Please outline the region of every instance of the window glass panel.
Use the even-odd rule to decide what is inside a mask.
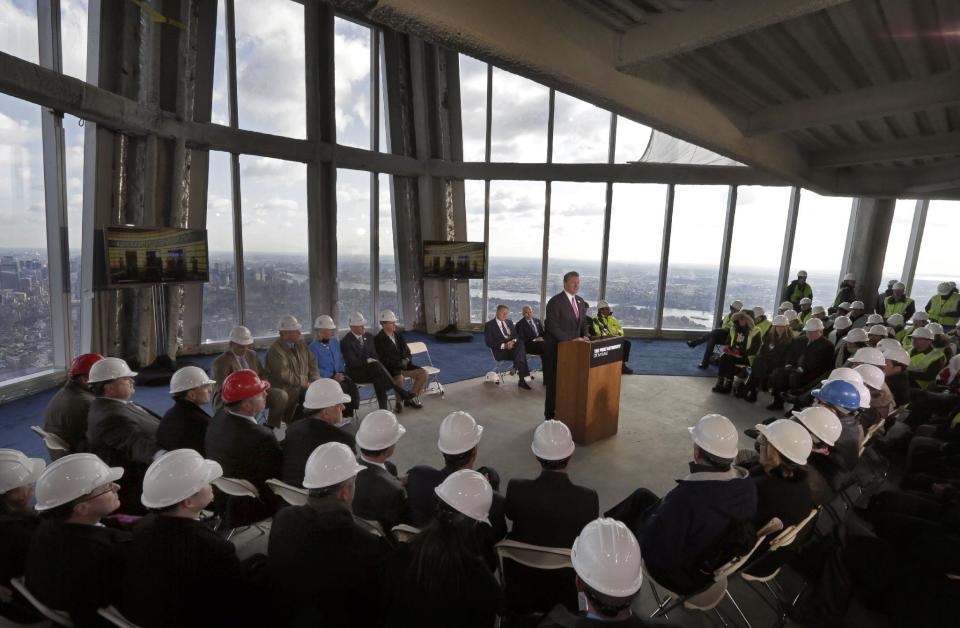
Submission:
[[[491,161],[545,163],[547,150],[547,129],[549,102],[549,91],[547,87],[497,68],[493,68],[491,148]]]
[[[462,129],[463,139],[463,162],[480,162],[485,160],[486,97],[487,85],[487,64],[462,54],[459,57]]]
[[[44,186],[42,162],[41,110],[38,106],[0,93],[0,224],[5,225],[0,231],[0,381],[35,373],[53,366],[53,335],[60,332],[52,328],[46,240]]]
[[[547,298],[563,290],[563,276],[566,272],[576,270],[580,275],[580,294],[593,308],[599,298],[600,264],[600,254],[602,247],[606,183],[593,183],[554,182],[552,186],[551,196],[549,258],[547,284]],[[535,246],[531,239],[529,246]]]
[[[84,142],[85,130],[80,124],[80,120],[66,113],[63,119],[65,154],[65,167],[68,232],[68,253],[70,274],[69,281],[71,309],[71,329],[72,355],[79,355],[81,334],[80,319],[81,314],[80,310],[81,280],[80,267],[82,243],[83,183],[84,157]]]
[[[890,280],[902,280],[901,275],[903,271],[917,201],[912,199],[899,199],[896,203],[883,265],[883,280],[880,287],[881,292],[886,289],[886,283]]]
[[[398,290],[398,279],[396,263],[396,254],[392,205],[392,176],[380,173],[379,178],[379,300],[381,309],[391,309],[397,316],[398,320],[402,323],[402,314]]]
[[[647,147],[651,133],[651,128],[620,116],[617,121],[615,163],[624,163],[632,161],[638,161],[643,155]]]
[[[719,267],[728,191],[728,186],[717,186],[677,185],[675,189],[667,278],[662,326],[666,329],[710,329],[713,323],[717,279]]]
[[[607,280],[606,287],[606,299],[614,307],[616,317],[624,326],[640,328],[654,328],[666,197],[668,186],[661,184],[618,184],[613,187]]]
[[[60,0],[61,14],[61,34],[63,55],[62,62],[63,73],[81,80],[86,80],[86,62],[88,18],[88,0]]]
[[[291,314],[298,318],[306,331],[311,327],[307,253],[306,168],[304,164],[251,156],[240,156],[246,324],[255,336],[273,336],[277,334],[277,325],[280,315]]]
[[[238,108],[239,126],[245,129],[298,138],[306,138],[305,108],[305,74],[304,5],[290,0],[236,0],[236,33]]]
[[[610,113],[582,100],[557,92],[555,97],[553,163],[604,163],[608,162],[609,144]]]
[[[225,9],[226,2],[221,0],[218,4],[217,23],[214,56],[214,77],[212,99],[211,121],[217,124],[228,126],[230,122],[229,111],[229,73]]]
[[[360,311],[368,321],[375,321],[377,316],[372,309],[370,286],[370,174],[364,171],[337,169],[337,254],[338,308],[337,323],[342,328],[346,328],[347,317],[354,311]]]
[[[388,137],[389,123],[387,112],[388,110],[388,96],[387,91],[388,87],[383,65],[383,43],[381,35],[375,31],[373,37],[381,37],[380,50],[380,58],[376,61],[379,74],[380,95],[379,104],[379,151],[384,152],[390,152],[390,141]]]
[[[924,309],[931,297],[937,294],[937,284],[946,281],[958,281],[960,277],[960,258],[957,253],[956,228],[960,214],[960,201],[933,200],[929,204],[911,295],[915,300],[918,310]]]
[[[807,190],[801,190],[791,267],[789,277],[795,278],[799,270],[807,270],[808,280],[814,295],[813,302],[826,307],[832,305],[838,289],[852,203],[852,199],[843,197],[823,197]]]
[[[746,307],[761,306],[767,311],[773,311],[779,303],[783,286],[779,286],[779,274],[785,227],[791,189],[786,187],[739,186],[737,192],[737,201],[725,298],[724,313],[730,301],[741,300]]]
[[[233,230],[233,207],[230,174],[230,154],[211,150],[209,154],[209,170],[207,204],[207,222],[210,268],[210,280],[203,287],[203,307],[201,336],[203,342],[215,342],[227,339],[232,327],[238,323]]]
[[[39,63],[37,9],[37,0],[5,0],[0,6],[0,51],[26,60],[35,63]]]
[[[466,239],[473,242],[484,242],[484,181],[468,180],[464,182],[465,188],[465,203],[467,228]],[[475,323],[484,322],[482,302],[483,279],[469,279],[470,305],[470,321]]]
[[[513,319],[518,318],[522,304],[531,304],[536,310],[540,297],[540,290],[545,186],[544,182],[528,181],[492,181],[490,191],[489,244],[488,311],[485,320],[491,318],[498,304],[508,304]]]
[[[371,29],[336,16],[334,20],[335,93],[335,109],[337,140],[339,144],[361,148],[370,149],[370,110],[371,70],[370,65]]]

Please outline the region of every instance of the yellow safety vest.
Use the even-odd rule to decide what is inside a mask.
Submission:
[[[804,312],[802,311],[798,313],[798,318],[800,322],[804,324],[813,317],[813,312],[811,308],[811,310]]]
[[[908,372],[925,375],[930,366],[939,360],[945,360],[945,355],[942,350],[933,347],[928,353],[918,353],[911,355],[910,362],[910,366],[908,366]],[[926,390],[936,378],[936,373],[928,379],[919,380],[915,377],[914,379],[922,390]]]
[[[884,316],[888,318],[893,314],[898,313],[905,316],[905,312],[909,305],[913,303],[913,299],[906,296],[902,302],[897,302],[893,301],[893,296],[884,298]]]
[[[912,346],[912,340],[910,336],[911,332],[916,329],[916,327],[906,328],[906,327],[896,334],[896,339],[899,340],[902,346],[909,351]]]
[[[755,329],[758,329],[761,337],[765,337],[767,333],[772,326],[772,321],[765,318],[764,320],[756,323]]]
[[[960,307],[960,293],[954,292],[950,294],[946,300],[940,295],[934,295],[930,301],[930,307],[928,313],[931,321],[937,322],[946,327],[952,327],[957,325],[960,320],[960,316],[954,314],[950,315],[941,314],[941,312],[950,311],[957,311]]]
[[[593,328],[594,335],[613,336],[623,336],[623,331],[621,325],[616,318],[612,315],[605,317],[598,316],[594,319]]]
[[[746,350],[749,353],[755,341],[762,341],[762,334],[761,334],[758,326],[751,329],[747,337]],[[729,334],[728,346],[733,346],[737,330],[735,326],[734,328],[730,329]],[[756,354],[748,355],[748,361],[750,365],[752,365]]]

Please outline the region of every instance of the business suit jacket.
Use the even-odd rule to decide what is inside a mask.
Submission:
[[[434,518],[436,496],[434,490],[439,485],[451,474],[458,469],[447,467],[437,469],[424,465],[418,465],[408,470],[407,492],[411,523],[416,527],[421,528],[429,524]],[[489,517],[492,527],[493,543],[502,539],[507,535],[507,528],[504,513],[504,498],[499,492],[494,492]]]
[[[392,377],[400,374],[402,370],[411,370],[417,368],[413,363],[410,350],[402,335],[398,330],[394,332],[395,344],[382,329],[374,338],[374,344],[375,352],[379,359]]]
[[[356,450],[355,439],[353,435],[318,418],[308,417],[294,423],[288,427],[282,446],[282,468],[280,478],[285,483],[298,487],[302,487],[307,459],[318,446],[331,442],[339,442],[348,446],[352,452]]]
[[[579,320],[575,317],[565,292],[561,292],[551,297],[547,304],[545,326],[545,341],[560,342],[577,338],[583,336],[589,336],[590,320],[586,314],[588,307],[586,302],[579,295],[575,295],[576,300],[580,314]]]
[[[406,490],[394,473],[361,459],[360,463],[367,467],[356,476],[356,491],[352,506],[354,514],[359,517],[380,522],[387,534],[394,526],[408,519]]]
[[[522,318],[514,325],[515,332],[518,338],[525,342],[533,341],[535,338],[544,336],[544,328],[540,319],[536,318],[531,319],[536,327],[536,333],[529,323],[526,319]]]
[[[82,452],[85,445],[89,407],[95,396],[83,385],[73,380],[68,380],[62,388],[56,393],[47,406],[44,412],[44,418],[43,429],[53,433],[65,440],[70,448],[70,453]]]
[[[183,448],[193,449],[204,456],[204,442],[206,431],[211,417],[202,407],[192,402],[182,399],[176,401],[172,407],[166,412],[160,422],[157,432],[157,443],[160,449],[170,451]]]
[[[363,368],[367,363],[367,358],[379,359],[376,349],[373,335],[369,332],[364,332],[362,345],[352,332],[347,332],[340,341],[341,351],[348,371],[355,368]]]
[[[0,505],[0,584],[5,586],[11,578],[23,576],[29,546],[32,537],[40,523],[40,519],[34,514],[28,514],[8,512]]]
[[[511,340],[519,340],[513,322],[508,319],[504,321],[507,327],[509,333],[509,337],[504,337],[498,321],[495,317],[485,324],[484,331],[485,342],[486,346],[492,350],[494,355],[498,360],[503,359],[513,359],[510,350],[505,349],[501,349],[501,344],[505,343]]]
[[[220,395],[220,390],[226,377],[234,372],[245,369],[255,371],[261,379],[267,379],[267,374],[260,362],[257,352],[248,348],[242,356],[247,366],[242,365],[238,356],[228,349],[214,360],[212,367],[212,377],[217,383],[214,390],[213,405],[215,410],[219,410],[222,406]]]

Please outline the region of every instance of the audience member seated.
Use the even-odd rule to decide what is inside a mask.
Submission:
[[[804,336],[795,339],[788,353],[783,369],[776,369],[771,376],[773,400],[771,404],[767,406],[767,410],[782,410],[784,393],[804,391],[831,369],[833,354],[833,346],[823,335],[823,323],[818,319],[811,319],[803,326]]]
[[[851,321],[853,329],[860,328],[865,328],[868,324],[868,316],[865,311],[865,307],[862,301],[859,300],[851,302],[848,317]]]
[[[912,389],[926,390],[935,380],[937,376],[947,362],[942,350],[933,347],[933,334],[928,328],[918,328],[911,333],[912,347],[910,351],[910,365],[907,370]]]
[[[835,414],[823,407],[810,407],[793,413],[794,419],[810,433],[812,440],[812,447],[807,466],[807,481],[812,499],[817,506],[828,505],[835,497],[834,481],[840,472],[831,455],[831,449],[840,437],[843,427]]]
[[[22,452],[12,449],[0,449],[0,585],[7,587],[10,580],[23,575],[30,541],[39,524],[32,502],[34,484],[47,466],[42,459],[26,457]],[[0,616],[8,615],[4,604],[0,600]]]
[[[714,329],[698,338],[687,340],[687,345],[692,348],[702,344],[706,343],[704,350],[703,357],[698,368],[703,369],[708,368],[710,359],[714,352],[716,345],[723,344],[728,341],[729,334],[733,326],[732,320],[732,316],[741,311],[743,307],[742,301],[736,300],[729,305],[729,312],[723,317],[720,328]]]
[[[850,369],[836,369],[820,389],[813,390],[811,394],[815,400],[812,406],[825,408],[836,416],[841,424],[841,433],[834,443],[830,443],[831,448],[830,457],[839,469],[845,472],[850,472],[855,468],[859,460],[859,453],[864,434],[855,415],[861,408],[861,394],[857,388],[857,384],[863,386],[862,378],[859,373]],[[853,377],[853,381],[841,378]]]
[[[220,464],[226,477],[246,480],[254,484],[259,494],[259,499],[249,498],[228,498],[226,515],[229,525],[243,525],[269,518],[275,510],[275,501],[272,493],[265,483],[267,479],[279,478],[282,458],[281,448],[271,429],[257,424],[257,416],[264,410],[267,392],[270,388],[270,382],[262,381],[253,370],[240,370],[229,375],[224,382],[221,393],[224,407],[214,415],[208,427],[204,445],[206,456]]]
[[[245,594],[242,569],[233,544],[219,536],[208,526],[199,520],[201,513],[213,500],[212,483],[223,475],[221,466],[190,449],[178,449],[164,454],[149,467],[144,480],[142,502],[152,513],[137,525],[127,555],[122,584],[122,602],[119,607],[126,618],[144,628],[235,626],[250,624],[254,596]]]
[[[487,322],[484,329],[485,343],[491,350],[495,359],[504,361],[508,360],[513,362],[513,368],[518,372],[518,387],[526,389],[530,389],[529,383],[532,379],[527,362],[524,344],[518,337],[515,331],[513,323],[508,319],[509,309],[506,305],[498,305],[494,319]]]
[[[840,367],[847,363],[850,358],[858,351],[869,346],[868,339],[868,335],[863,328],[849,329],[849,331],[837,345],[834,351],[833,367]]]
[[[522,314],[522,320],[514,327],[518,338],[523,344],[525,351],[527,355],[543,355],[544,330],[542,322],[539,318],[534,318],[533,313],[533,308],[529,305],[524,305],[521,310]]]
[[[186,448],[203,454],[205,435],[211,416],[202,408],[210,402],[212,393],[211,385],[217,383],[208,377],[204,370],[195,366],[189,366],[180,369],[171,377],[170,391],[175,403],[164,415],[157,430],[157,443],[160,449],[168,451]]]
[[[876,423],[885,422],[890,413],[895,409],[895,403],[892,393],[886,384],[883,370],[871,364],[860,364],[853,369],[861,375],[864,384],[869,392],[869,401],[870,407],[860,412],[857,418],[864,432]]]
[[[351,400],[349,404],[345,404],[344,415],[351,418],[359,407],[359,391],[357,386],[346,374],[346,365],[340,347],[340,342],[336,335],[337,328],[332,318],[327,315],[320,315],[314,322],[314,339],[308,347],[315,358],[320,376],[324,378],[330,378],[338,382],[345,394],[350,396]]]
[[[751,311],[755,325],[761,335],[761,339],[765,338],[769,330],[772,326],[772,321],[766,317],[764,309],[758,306],[754,306]]]
[[[123,467],[125,479],[119,491],[120,511],[129,514],[141,514],[145,512],[140,502],[143,476],[158,450],[156,435],[160,420],[158,416],[132,401],[135,390],[134,377],[138,374],[131,371],[123,359],[109,357],[96,362],[90,370],[88,381],[96,398],[91,402],[87,425],[87,449],[109,465]]]
[[[366,321],[361,313],[355,312],[349,316],[350,331],[341,339],[341,347],[347,370],[346,375],[356,383],[369,383],[373,385],[380,409],[389,409],[388,390],[393,389],[398,399],[403,401],[412,400],[414,396],[402,384],[398,385],[379,359],[377,354],[373,335],[365,331]]]
[[[712,571],[743,549],[743,540],[756,534],[753,522],[757,513],[757,488],[745,469],[732,465],[738,453],[738,434],[730,420],[720,415],[711,414],[702,417],[694,427],[688,428],[694,442],[693,459],[689,466],[691,473],[661,499],[646,488],[639,489],[604,515],[623,522],[634,530],[639,540],[646,569],[657,582],[671,591],[683,595],[701,590],[712,582]]]
[[[939,323],[930,323],[927,327],[933,335],[933,346],[934,350],[942,350],[947,361],[955,355],[957,351],[956,346],[951,342],[950,337]]]
[[[773,322],[772,331],[768,332],[764,341],[761,345],[754,360],[750,374],[746,382],[738,391],[738,395],[750,403],[756,402],[759,390],[768,390],[773,372],[784,367],[786,358],[794,338],[790,332],[785,316],[775,316]]]
[[[281,480],[293,486],[301,486],[307,461],[315,449],[321,445],[330,442],[341,442],[352,450],[356,447],[354,437],[348,432],[340,428],[351,421],[343,416],[344,404],[350,402],[350,397],[344,394],[338,383],[331,379],[321,379],[312,383],[308,389],[304,401],[304,418],[288,428],[282,445],[283,453]]]
[[[939,323],[947,330],[954,329],[960,319],[960,295],[955,285],[950,282],[942,282],[938,285],[937,294],[930,299],[925,307],[930,321]]]
[[[102,359],[102,355],[95,353],[88,353],[76,357],[71,364],[66,383],[51,399],[44,412],[43,429],[56,435],[66,442],[69,447],[68,453],[82,451],[85,445],[89,408],[94,396],[90,390],[88,379],[89,372],[94,363]],[[55,457],[58,452],[51,452]]]
[[[445,479],[454,472],[463,469],[472,469],[477,459],[477,449],[483,433],[483,427],[477,424],[471,415],[462,411],[456,411],[444,418],[439,430],[438,448],[443,455],[445,466],[439,470],[425,465],[415,466],[408,471],[406,487],[410,509],[411,522],[415,527],[423,528],[433,520],[435,513],[434,489]],[[504,514],[504,499],[497,491],[498,475],[491,469],[482,467],[478,470],[488,478],[495,477],[497,481],[490,484],[494,487],[493,503],[490,514],[493,536],[491,544],[505,537],[507,532]]]
[[[389,534],[393,527],[410,519],[404,482],[398,478],[396,466],[388,460],[394,453],[398,442],[407,430],[399,424],[395,415],[387,410],[376,410],[365,416],[357,432],[356,440],[360,450],[360,461],[366,468],[359,472],[356,478],[357,489],[352,508],[357,517],[379,522],[385,534]]]
[[[881,324],[874,324],[867,329],[868,339],[868,346],[875,347],[878,345],[879,341],[889,336],[887,327]],[[874,317],[879,315],[870,315]]]
[[[844,276],[835,298],[832,306],[827,310],[831,314],[840,310],[839,306],[843,303],[850,303],[856,300],[856,281],[855,277],[851,272]]]
[[[849,331],[851,326],[850,319],[844,315],[836,317],[832,322],[832,330],[830,331],[828,339],[832,345],[837,346],[842,342]]]
[[[213,398],[215,413],[222,408],[221,390],[224,382],[229,375],[240,370],[253,370],[262,380],[267,378],[266,370],[261,366],[257,352],[251,348],[254,342],[253,337],[249,329],[243,326],[235,326],[231,331],[228,349],[214,360],[212,367],[213,378],[216,382]],[[272,388],[267,391],[266,406],[268,414],[266,425],[275,428],[279,428],[286,412],[287,402],[287,394],[279,388]]]
[[[308,459],[301,483],[310,492],[306,505],[285,507],[273,519],[268,545],[267,573],[275,597],[277,611],[276,624],[290,626],[326,626],[365,628],[382,625],[382,610],[379,585],[382,564],[390,545],[370,527],[353,516],[351,506],[355,493],[355,477],[364,467],[356,462],[354,452],[344,444],[331,442],[318,447]],[[399,586],[400,582],[392,582],[390,586]],[[431,570],[438,565],[430,563]]]
[[[910,364],[910,356],[901,346],[886,348],[882,351],[885,360],[884,371],[886,384],[894,398],[896,406],[903,406],[911,401],[911,396],[907,369]]]
[[[938,375],[936,382],[925,391],[915,391],[910,399],[910,412],[907,420],[910,426],[915,428],[924,424],[930,424],[934,417],[953,418],[960,410],[960,356],[954,356],[947,365]]]
[[[535,431],[532,446],[533,453],[541,467],[541,474],[535,479],[511,479],[507,485],[504,514],[513,523],[508,539],[534,545],[565,548],[569,547],[585,525],[599,516],[599,499],[596,491],[573,483],[568,474],[567,468],[575,448],[569,428],[563,423],[553,419],[539,423]],[[558,602],[572,610],[576,610],[576,590],[567,570],[546,571],[533,569],[506,559],[504,576],[507,583],[508,609],[515,613],[547,612]]]
[[[102,525],[102,520],[120,507],[117,482],[125,474],[121,467],[109,467],[95,455],[87,453],[67,455],[49,465],[36,482],[36,508],[43,520],[33,536],[28,551],[25,574],[25,586],[40,602],[53,609],[66,612],[77,627],[110,626],[107,621],[99,617],[96,609],[119,603],[125,552],[129,545],[130,533]]]
[[[915,312],[915,304],[912,298],[905,295],[905,285],[901,282],[895,282],[892,287],[892,294],[884,298],[881,302],[882,306],[877,309],[881,313],[885,319],[889,319],[893,314],[898,314],[905,320],[910,319]]]
[[[289,423],[300,417],[298,408],[310,383],[320,378],[315,359],[302,338],[301,325],[293,315],[284,315],[278,323],[279,338],[273,342],[267,352],[265,361],[268,380],[272,386],[282,390],[287,394],[287,404],[281,421]]]
[[[808,300],[808,305],[813,296],[812,288],[807,282],[807,271],[801,270],[797,273],[797,278],[787,285],[782,294],[782,300],[791,303],[794,310],[800,310],[804,299]]]
[[[720,358],[718,380],[712,390],[717,393],[726,394],[732,390],[734,377],[741,374],[740,369],[749,366],[764,340],[761,330],[755,326],[753,319],[747,314],[743,312],[739,312],[732,317],[733,326],[729,333],[729,337]],[[777,318],[783,318],[779,314]]]
[[[758,530],[775,517],[779,518],[785,528],[803,521],[815,506],[807,478],[807,461],[813,446],[811,434],[801,425],[788,419],[779,419],[768,425],[762,424],[755,426],[759,433],[756,443],[759,454],[758,463],[748,466],[750,476],[756,484],[758,503],[757,512],[754,521]]]
[[[397,319],[395,313],[390,310],[385,310],[380,314],[381,330],[374,339],[374,345],[377,356],[390,375],[396,387],[404,388],[404,378],[410,378],[413,382],[412,392],[413,398],[402,401],[398,398],[395,404],[395,412],[401,413],[404,406],[420,409],[423,405],[417,400],[427,383],[427,372],[413,363],[410,350],[401,333],[397,328]]]
[[[797,311],[799,322],[801,326],[807,322],[810,319],[814,317],[814,312],[812,308],[812,299],[808,298],[803,298],[800,302],[800,307]]]
[[[905,349],[909,351],[912,346],[912,333],[918,329],[926,327],[930,323],[927,313],[924,311],[918,311],[914,316],[910,322],[910,327],[907,327],[898,334],[898,338]]]
[[[502,592],[490,566],[483,561],[485,530],[491,526],[488,515],[493,498],[493,491],[485,476],[475,471],[464,469],[451,474],[435,489],[436,515],[432,522],[408,543],[401,543],[387,559],[383,576],[383,596],[386,613],[385,625],[389,628],[445,628],[453,626],[464,628],[487,628],[494,625],[501,607]]]
[[[894,314],[889,317],[885,321],[888,328],[888,335],[891,339],[895,339],[898,344],[902,341],[905,322],[905,318],[900,314]]]
[[[612,310],[607,301],[601,299],[597,304],[597,315],[593,320],[591,330],[592,335],[603,337],[619,337],[623,339],[623,352],[622,373],[627,374],[633,374],[633,370],[627,364],[629,359],[631,344],[629,340],[624,337],[624,332],[622,327],[618,320],[613,316]]]

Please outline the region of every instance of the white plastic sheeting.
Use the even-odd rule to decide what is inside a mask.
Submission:
[[[701,147],[694,145],[656,130],[652,130],[646,149],[638,161],[643,162],[730,166],[743,166],[745,165]]]

